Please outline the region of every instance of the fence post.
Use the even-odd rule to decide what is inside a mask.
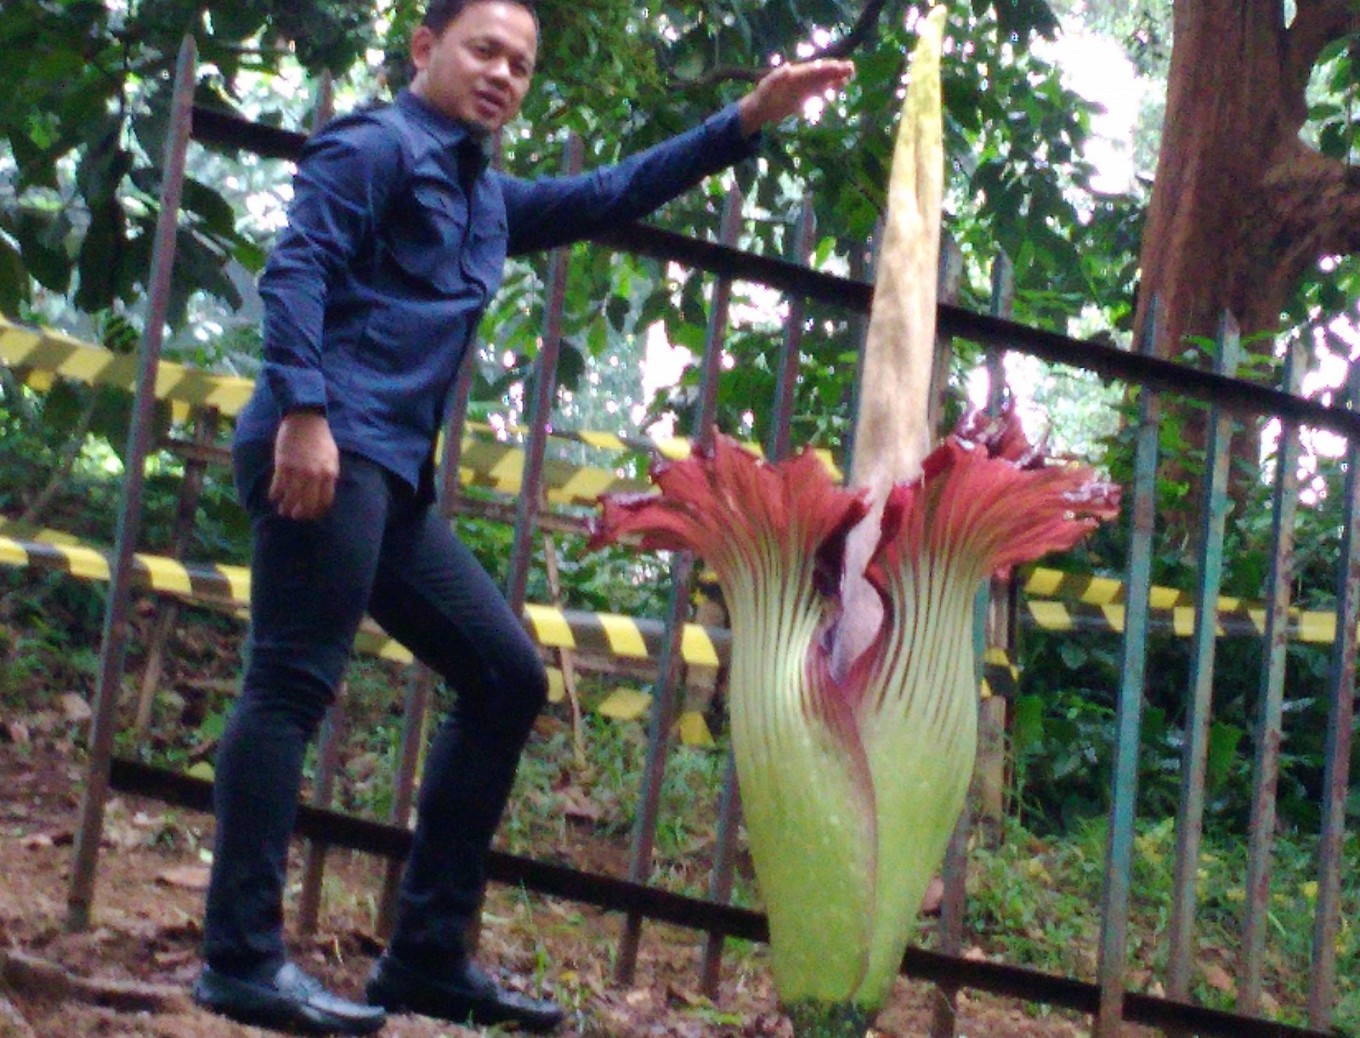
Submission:
[[[1345,518],[1337,592],[1337,631],[1331,670],[1331,700],[1327,730],[1322,803],[1322,819],[1318,855],[1318,885],[1312,954],[1312,969],[1308,1005],[1309,1024],[1321,1031],[1330,1027],[1335,998],[1336,942],[1340,910],[1340,879],[1349,778],[1349,766],[1354,710],[1357,638],[1357,616],[1360,612],[1360,471],[1360,441],[1353,436],[1348,440],[1344,494]],[[1360,410],[1360,362],[1351,361],[1348,382],[1348,404],[1353,411]]]
[[[867,310],[854,316],[849,322],[850,337],[855,343],[857,357],[855,375],[846,413],[850,416],[843,440],[842,471],[847,474],[853,471],[855,444],[855,416],[859,414],[864,366],[864,356],[869,324],[869,314]],[[849,270],[851,278],[864,282],[871,282],[874,275],[876,255],[884,230],[882,218],[876,224],[871,243],[850,248],[849,256]]]
[[[805,314],[805,300],[796,295],[789,299],[780,355],[773,419],[767,455],[772,462],[783,460],[790,452],[791,428]],[[709,894],[711,900],[726,904],[731,897],[737,835],[741,814],[741,803],[733,750],[729,747],[720,799],[715,851]],[[710,931],[705,941],[701,964],[701,988],[706,997],[716,998],[719,992],[720,972],[724,935]],[[805,197],[790,249],[790,261],[806,266],[810,258],[815,236],[815,217],[810,198]]]
[[[149,642],[141,680],[133,728],[134,736],[140,738],[149,726],[155,698],[162,674],[166,648],[181,612],[181,604],[171,599],[162,606]],[[170,557],[182,558],[190,543],[208,464],[208,456],[195,453],[187,457],[168,548]],[[195,421],[191,446],[197,448],[211,447],[219,425],[219,411],[209,406],[201,411]]]
[[[344,704],[348,686],[342,681],[333,702],[324,715],[321,726],[313,791],[311,799],[313,806],[324,809],[331,806],[345,728]],[[322,896],[322,887],[328,844],[322,840],[308,839],[306,848],[297,917],[299,934],[310,936],[315,933],[318,927]]]
[[[942,890],[935,945],[941,953],[956,957],[962,952],[963,922],[966,904],[967,856],[975,808],[981,820],[996,822],[994,834],[999,835],[1005,772],[1005,700],[995,695],[979,702],[978,755],[968,801],[947,844],[941,870]],[[1008,649],[1012,627],[1006,582],[993,581],[979,590],[975,604],[975,644],[979,685],[982,677],[985,646],[1001,641]],[[930,1028],[931,1038],[953,1038],[957,1031],[958,985],[949,981],[936,984]],[[1013,269],[1006,254],[1000,253],[992,268],[991,315],[1009,318],[1013,299]],[[1004,403],[1005,378],[1001,350],[987,350],[986,363],[990,378],[987,405],[988,414],[999,414]],[[952,293],[946,294],[942,260],[942,301],[956,303],[959,286],[955,281]],[[996,715],[994,701],[1001,703],[1001,716]]]
[[[977,759],[973,783],[973,798],[979,836],[990,847],[999,846],[1005,810],[1007,702],[1003,696],[992,696],[979,702]],[[978,667],[982,670],[986,648],[1000,648],[1010,654],[1013,628],[1010,613],[1012,598],[1010,580],[992,580],[980,593],[981,624],[984,634],[984,652],[979,654]],[[989,312],[993,316],[1010,320],[1013,312],[1014,292],[1013,265],[1005,253],[999,253],[993,265]],[[985,357],[989,380],[986,408],[989,415],[1000,416],[1005,405],[1006,386],[1003,350],[988,350]]]
[[[1118,1038],[1121,1027],[1126,980],[1128,919],[1137,789],[1137,771],[1146,662],[1152,547],[1155,518],[1160,402],[1158,394],[1145,386],[1140,391],[1127,582],[1125,633],[1121,653],[1121,674],[1116,713],[1116,738],[1113,763],[1113,788],[1101,908],[1101,924],[1097,972],[1100,999],[1092,1038]],[[1153,357],[1161,330],[1161,302],[1152,300],[1138,348],[1143,355]]]
[[[74,860],[68,889],[66,926],[73,931],[90,927],[99,847],[107,798],[118,701],[125,667],[134,552],[140,532],[145,463],[151,443],[156,378],[169,303],[176,233],[191,126],[196,59],[194,40],[186,35],[178,52],[150,276],[150,290],[126,454],[126,470],[107,598],[89,741],[89,757],[74,846]]]
[[[1237,1011],[1252,1016],[1259,1011],[1276,815],[1276,800],[1282,732],[1283,695],[1289,632],[1289,614],[1298,491],[1298,466],[1301,450],[1298,423],[1282,419],[1277,454],[1271,528],[1273,556],[1266,587],[1266,612],[1263,639],[1264,655],[1255,742],[1249,848]],[[1300,392],[1305,365],[1302,339],[1293,339],[1286,357],[1283,381],[1285,390],[1294,396]]]
[[[415,776],[424,743],[425,725],[435,681],[434,671],[417,662],[409,672],[403,707],[403,727],[399,746],[392,805],[389,814],[390,823],[404,828],[408,826],[415,795]],[[383,886],[379,899],[375,931],[379,939],[388,940],[395,929],[399,886],[404,860],[389,858],[385,865]]]
[[[507,586],[507,598],[513,611],[519,615],[524,608],[540,494],[549,420],[556,386],[556,370],[560,351],[570,248],[554,249],[550,256],[544,331],[532,381],[533,396],[527,411],[529,434],[519,496],[517,500],[513,542]],[[573,134],[567,138],[564,150],[564,168],[568,175],[580,172],[583,159],[583,146],[580,138]]]
[[[692,552],[675,552],[671,568],[672,582],[666,625],[666,639],[662,649],[652,701],[640,804],[634,826],[628,879],[646,884],[651,868],[661,789],[675,715],[674,686],[681,654],[681,639],[688,612],[694,560]],[[695,444],[702,445],[712,442],[723,341],[726,333],[732,281],[724,276],[716,282],[711,303],[702,366],[699,402],[693,434]],[[621,984],[633,983],[643,915],[635,912],[628,913],[615,967],[615,979]],[[721,243],[730,246],[737,244],[741,221],[742,195],[735,186],[728,193],[722,218]]]
[[[1208,464],[1198,557],[1198,583],[1181,768],[1172,912],[1168,942],[1167,993],[1173,999],[1187,998],[1193,962],[1192,950],[1212,703],[1212,691],[1217,632],[1218,603],[1223,561],[1223,542],[1229,499],[1227,494],[1233,418],[1216,404],[1211,410],[1205,449]],[[1236,320],[1225,311],[1219,323],[1214,371],[1229,378],[1235,375],[1240,355],[1240,336]]]

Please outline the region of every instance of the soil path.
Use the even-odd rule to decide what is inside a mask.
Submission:
[[[17,741],[0,725],[0,972],[0,1038],[71,1038],[88,1035],[152,1038],[261,1038],[271,1033],[219,1019],[194,1008],[186,993],[198,966],[199,916],[206,871],[200,850],[211,843],[211,818],[170,809],[153,801],[119,796],[110,805],[100,865],[94,929],[77,935],[64,932],[65,896],[82,771],[69,744]],[[690,931],[655,924],[646,928],[635,987],[623,989],[612,984],[610,965],[620,926],[620,917],[559,901],[493,887],[486,912],[482,959],[529,990],[550,991],[571,1009],[560,1038],[719,1038],[723,1036],[791,1036],[771,990],[762,947],[735,943],[725,961],[721,995],[712,1003],[698,992],[698,940]],[[381,945],[372,934],[373,898],[381,883],[381,863],[342,852],[330,857],[319,933],[291,941],[292,954],[307,969],[341,992],[356,995]],[[964,995],[958,1033],[969,1038],[1071,1038],[1088,1033],[1088,1021],[989,997]],[[902,980],[880,1021],[879,1038],[925,1035],[933,988]],[[417,1017],[393,1017],[383,1033],[391,1038],[457,1038],[478,1033]]]

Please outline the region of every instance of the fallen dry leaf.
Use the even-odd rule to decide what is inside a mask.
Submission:
[[[207,889],[209,883],[210,869],[205,865],[186,865],[173,867],[163,870],[154,877],[157,883],[177,888],[198,891],[203,891]]]
[[[1231,975],[1221,966],[1215,963],[1211,963],[1203,967],[1203,972],[1206,982],[1212,987],[1219,991],[1230,994],[1235,992],[1235,982]]]
[[[74,723],[83,723],[91,719],[92,713],[89,704],[83,696],[73,692],[63,693],[59,700],[62,711],[67,721]]]

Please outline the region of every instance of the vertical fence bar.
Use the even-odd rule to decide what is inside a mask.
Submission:
[[[1336,943],[1340,910],[1340,883],[1355,694],[1357,619],[1360,610],[1360,444],[1353,437],[1347,444],[1344,502],[1346,511],[1337,592],[1337,631],[1331,670],[1331,700],[1326,741],[1322,805],[1322,821],[1318,853],[1318,888],[1312,950],[1312,969],[1308,1005],[1309,1024],[1321,1031],[1330,1027],[1335,997],[1336,975]],[[1360,411],[1360,362],[1351,361],[1348,383],[1349,407]]]
[[[1121,674],[1116,713],[1116,736],[1113,765],[1113,791],[1103,887],[1097,973],[1100,999],[1092,1038],[1117,1038],[1121,1029],[1127,965],[1127,933],[1137,788],[1137,768],[1145,674],[1153,535],[1155,524],[1156,488],[1160,402],[1158,395],[1147,387],[1140,389],[1127,583],[1125,634],[1122,645]],[[1160,302],[1154,299],[1139,342],[1140,353],[1154,356],[1161,325]]]
[[[516,516],[506,598],[517,615],[524,607],[538,511],[549,423],[556,385],[556,369],[561,346],[566,287],[569,268],[570,248],[554,249],[549,259],[544,328],[533,380],[533,398],[528,411],[529,438],[525,448],[525,460],[519,496],[516,503]],[[583,146],[580,138],[573,134],[567,138],[564,150],[564,171],[569,175],[580,172],[583,159]]]
[[[856,371],[847,413],[850,417],[843,440],[842,471],[848,474],[853,471],[855,426],[854,417],[859,414],[864,366],[864,355],[869,324],[869,315],[867,311],[854,317],[848,322],[849,336],[855,345],[857,358]],[[849,252],[849,271],[852,278],[861,281],[871,281],[874,271],[874,254],[882,237],[884,226],[881,218],[876,225],[870,245],[851,248]]]
[[[1000,696],[992,696],[979,702],[977,759],[972,789],[978,836],[987,846],[996,847],[1000,844],[1005,806],[1007,700]],[[1009,656],[1012,627],[1008,610],[1012,598],[1007,580],[992,580],[979,593],[980,624],[985,635],[983,651],[978,653],[978,666],[981,674],[986,647],[1002,648]],[[1013,264],[1002,252],[993,263],[989,313],[994,316],[1010,320],[1013,312],[1014,294]],[[989,415],[1000,416],[1005,403],[1005,384],[1003,350],[988,350],[986,359],[989,381],[986,409]]]
[[[1228,484],[1233,419],[1216,405],[1210,412],[1206,444],[1207,469],[1199,539],[1197,591],[1182,759],[1171,921],[1168,940],[1167,992],[1171,998],[1185,1000],[1188,995],[1192,970],[1196,894],[1203,823],[1205,784],[1212,705],[1212,692],[1217,634],[1217,610],[1223,563],[1223,540],[1229,503]],[[1240,333],[1235,319],[1225,311],[1220,320],[1214,371],[1229,378],[1235,375],[1240,355]]]
[[[1266,611],[1263,644],[1264,656],[1256,728],[1249,847],[1237,1007],[1237,1012],[1250,1016],[1259,1012],[1276,816],[1276,801],[1282,733],[1283,696],[1289,633],[1288,628],[1301,448],[1298,423],[1282,420],[1278,447],[1272,513],[1273,555],[1265,593]],[[1283,383],[1286,391],[1295,396],[1300,392],[1305,365],[1302,339],[1293,339],[1286,355]]]
[[[435,674],[429,668],[416,663],[409,673],[403,708],[403,723],[396,770],[397,775],[389,817],[391,824],[404,827],[408,825],[414,800],[415,776],[421,752],[429,701],[434,688]],[[389,939],[395,928],[398,888],[404,862],[390,858],[386,861],[383,886],[379,901],[375,931],[382,940]]]
[[[163,670],[166,647],[181,613],[181,606],[175,599],[162,603],[148,647],[142,674],[133,729],[134,736],[140,738],[149,726],[156,693]],[[188,547],[192,537],[208,462],[204,457],[196,454],[187,458],[168,547],[170,557],[181,558]],[[192,443],[196,447],[208,447],[215,438],[220,418],[217,408],[208,406],[200,412],[195,421]]]
[[[676,552],[672,564],[672,582],[666,625],[666,639],[662,649],[649,720],[648,743],[639,808],[635,819],[629,869],[629,880],[645,884],[651,869],[661,788],[675,715],[674,688],[680,657],[682,630],[688,615],[694,560],[691,552]],[[701,445],[712,442],[722,350],[727,326],[732,282],[727,278],[719,278],[714,287],[703,358],[699,401],[693,433],[695,443]],[[634,977],[643,916],[631,912],[627,917],[616,960],[615,977],[620,984],[631,984]],[[742,196],[735,186],[728,193],[722,217],[721,244],[732,246],[737,244],[741,220]]]
[[[928,426],[932,439],[941,433],[953,354],[951,337],[937,333],[931,375],[931,384],[928,397]],[[947,235],[942,235],[937,270],[937,297],[940,303],[957,304],[961,288],[963,273],[963,256],[957,244]]]
[[[320,730],[312,799],[313,806],[327,808],[331,802],[344,734],[344,700],[346,685],[342,682],[324,716]],[[307,840],[298,912],[298,931],[305,935],[313,935],[318,927],[327,847],[323,841]],[[333,77],[329,70],[324,70],[320,79],[312,121],[312,132],[316,133],[332,118],[334,103]]]
[[[951,835],[941,866],[942,889],[939,920],[936,933],[936,950],[949,955],[957,955],[962,948],[963,918],[966,890],[967,850],[972,826],[974,787]],[[952,343],[947,336],[937,335],[930,396],[930,427],[933,435],[939,434],[952,359]],[[942,237],[938,265],[938,298],[942,303],[957,304],[962,285],[963,265],[961,250],[950,238]],[[959,985],[948,981],[937,983],[932,996],[931,1038],[953,1038],[956,1028]],[[980,678],[982,654],[977,652],[978,674]],[[980,599],[985,602],[985,591]]]
[[[789,454],[791,443],[791,429],[807,305],[801,296],[794,296],[788,299],[788,315],[785,323],[778,369],[774,412],[769,443],[767,447],[769,458],[773,461],[783,460]],[[789,260],[801,266],[808,266],[815,242],[816,221],[810,197],[805,197],[789,250]]]
[[[784,329],[777,378],[774,410],[767,455],[774,462],[783,460],[790,452],[791,428],[806,306],[802,297],[795,296],[788,300],[788,314]],[[727,904],[731,897],[737,834],[742,811],[734,755],[729,747],[720,798],[714,862],[711,877],[709,895],[712,900]],[[724,935],[711,932],[706,937],[701,963],[701,989],[710,999],[718,996]],[[815,217],[810,199],[805,197],[789,252],[789,261],[805,266],[809,263],[815,236]]]
[[[334,701],[326,712],[321,726],[316,763],[316,773],[311,800],[313,806],[325,809],[331,806],[345,728],[344,705],[346,686],[342,681]],[[302,880],[297,913],[299,934],[310,936],[315,933],[318,927],[322,895],[322,885],[328,846],[323,840],[309,839],[306,846]]]
[[[478,348],[475,339],[469,345],[460,365],[459,372],[450,398],[439,461],[437,483],[441,513],[450,520],[455,515],[460,491],[460,465],[462,441],[477,361]]]
[[[946,955],[957,956],[962,952],[963,925],[966,903],[966,874],[969,838],[971,829],[971,805],[966,805],[947,845],[942,867],[943,889],[937,933],[937,950]],[[931,1038],[954,1038],[957,1032],[959,984],[951,982],[940,982],[935,988],[930,1029]]]
[[[1014,301],[1014,265],[1006,253],[1000,252],[993,265],[992,276],[991,314],[1009,319],[1013,315]],[[987,350],[985,361],[988,379],[987,409],[989,414],[999,415],[1005,403],[1006,392],[1005,353],[1000,350]]]
[[[150,275],[150,290],[126,454],[126,470],[107,598],[89,743],[89,757],[74,846],[74,860],[68,889],[66,927],[73,930],[87,930],[91,922],[99,845],[102,833],[116,723],[116,710],[125,666],[134,554],[140,530],[145,462],[151,445],[156,379],[170,294],[176,235],[191,125],[196,59],[194,40],[186,35],[178,53]]]

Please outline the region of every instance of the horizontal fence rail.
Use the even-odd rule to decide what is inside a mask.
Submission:
[[[753,941],[767,941],[769,932],[762,912],[665,891],[638,882],[590,873],[493,849],[487,860],[487,875],[494,881],[610,911],[631,913],[677,926]],[[940,954],[913,946],[905,954],[901,972],[915,979],[946,982],[1086,1013],[1094,1013],[1098,1003],[1098,987],[1093,983],[1016,966]],[[1153,1027],[1189,1023],[1199,1034],[1224,1038],[1336,1038],[1332,1033],[1274,1022],[1132,992],[1126,996],[1124,1020]],[[297,835],[336,846],[394,859],[404,858],[410,849],[410,830],[300,803],[295,831]],[[111,786],[126,794],[152,797],[173,806],[200,811],[212,810],[212,785],[208,781],[124,759],[113,760]]]
[[[1347,437],[1360,437],[1360,413],[1325,405],[1280,390],[1088,340],[1083,340],[946,304],[940,304],[936,325],[941,335],[962,338],[991,349],[1014,352],[1201,401],[1216,403],[1235,415],[1271,415]],[[598,243],[629,252],[680,263],[715,275],[758,283],[814,301],[863,313],[869,309],[873,289],[870,283],[813,270],[785,260],[768,257],[642,224],[634,224],[595,238]],[[267,157],[297,159],[305,139],[304,135],[255,124],[219,111],[195,107],[194,137],[204,143],[250,150]]]

